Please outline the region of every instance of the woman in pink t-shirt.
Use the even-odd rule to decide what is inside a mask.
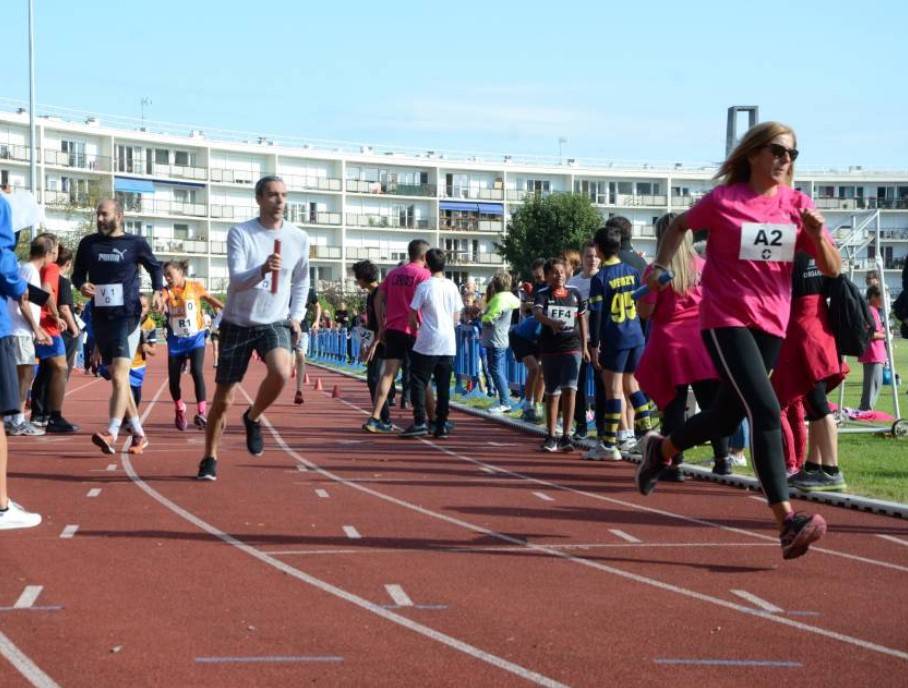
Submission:
[[[875,326],[871,341],[863,355],[859,358],[859,362],[863,364],[863,388],[859,411],[872,411],[878,398],[882,384],[883,376],[883,366],[888,360],[886,345],[886,335],[881,320],[879,310],[882,306],[882,300],[880,286],[870,285],[866,292],[866,298],[871,311]]]
[[[652,492],[665,466],[680,452],[720,434],[730,435],[745,416],[750,423],[753,464],[778,526],[784,559],[800,557],[827,529],[822,516],[793,511],[789,499],[780,427],[780,408],[769,378],[779,353],[789,317],[792,288],[792,269],[795,250],[802,250],[813,256],[822,275],[837,276],[841,258],[810,198],[791,188],[794,161],[798,155],[794,130],[775,121],[752,126],[719,170],[721,183],[690,209],[676,218],[668,230],[648,278],[650,289],[665,288],[658,281],[689,228],[708,230],[707,259],[702,278],[703,296],[699,315],[702,335],[722,382],[713,408],[694,416],[668,437],[649,432],[643,441],[643,458],[636,475],[636,485],[643,495]]]

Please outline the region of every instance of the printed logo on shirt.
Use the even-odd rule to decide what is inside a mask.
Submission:
[[[125,261],[125,256],[129,249],[112,249],[113,253],[99,253],[97,257],[99,261],[104,262],[117,262],[117,263]]]
[[[739,255],[739,259],[753,261],[778,262],[792,262],[794,257],[796,238],[796,228],[795,224],[775,223],[759,223],[743,222],[741,228],[741,241]]]

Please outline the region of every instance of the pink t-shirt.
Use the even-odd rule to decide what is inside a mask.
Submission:
[[[870,341],[868,347],[859,359],[859,363],[884,363],[888,361],[885,339],[875,339]],[[884,331],[879,311],[871,306],[870,309],[874,322],[874,329],[875,333],[883,333]]]
[[[814,242],[804,229],[800,216],[800,210],[814,207],[812,200],[807,196],[786,186],[779,186],[775,196],[759,196],[745,183],[716,187],[687,212],[687,225],[694,230],[705,229],[709,231],[706,261],[703,276],[703,299],[700,314],[701,328],[739,327],[754,328],[775,336],[784,337],[788,323],[792,290],[792,269],[795,250],[802,250],[815,258],[817,252]]]
[[[666,324],[698,318],[702,299],[702,287],[698,278],[695,285],[685,295],[678,295],[670,285],[662,291],[650,292],[639,299],[640,303],[650,304],[655,307],[651,319],[653,323]],[[703,273],[705,262],[700,256],[694,256],[694,268],[699,276]],[[644,270],[642,281],[645,282],[652,269],[651,265]]]
[[[415,332],[409,325],[409,317],[410,305],[418,285],[432,276],[427,268],[413,263],[408,263],[396,268],[389,273],[379,287],[384,297],[385,319],[385,329],[403,332],[414,336]]]

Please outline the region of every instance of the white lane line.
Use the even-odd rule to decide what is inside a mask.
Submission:
[[[413,602],[400,585],[396,584],[386,584],[385,588],[391,598],[398,607],[402,607],[413,606]]]
[[[639,544],[643,541],[621,530],[617,529],[609,529],[609,533],[610,532],[617,537],[629,543],[635,544]]]
[[[533,496],[534,495],[538,498],[544,501],[555,501],[554,498],[542,492],[533,492]]]
[[[741,589],[734,589],[729,592],[750,602],[759,608],[771,613],[779,613],[785,610],[753,594]]]
[[[86,497],[91,498],[95,498],[99,496],[101,492],[101,488],[91,488],[86,495]]]
[[[18,599],[13,605],[15,609],[24,609],[32,607],[43,590],[43,586],[37,585],[30,585],[25,587],[25,588]]]
[[[73,388],[69,390],[64,394],[64,398],[72,394],[90,386],[104,379],[99,377],[85,384],[78,387]]]
[[[115,464],[110,464],[106,467],[105,471],[109,472],[113,472],[117,470],[117,465]]]
[[[908,546],[908,541],[892,536],[881,534],[877,534],[877,537],[883,539],[887,541],[893,542],[904,546]]]
[[[319,498],[329,498],[329,494],[326,490],[322,489],[317,489],[316,488],[315,493]]]
[[[341,656],[250,656],[248,657],[237,656],[233,657],[198,657],[193,660],[200,664],[227,664],[250,663],[285,663],[308,662],[341,662],[345,659]]]
[[[54,680],[42,670],[9,639],[4,633],[0,630],[0,655],[6,658],[21,675],[35,688],[61,688]]]
[[[757,501],[761,503],[766,503],[766,498],[763,496],[757,496],[751,495],[747,497],[749,498],[749,499]]]
[[[545,545],[548,549],[559,550],[574,550],[648,548],[725,548],[744,547],[748,548],[777,547],[777,544],[752,542],[744,543],[698,543],[606,543]],[[384,548],[354,549],[332,549],[276,550],[263,550],[266,554],[279,555],[322,555],[351,554],[366,555],[399,553],[400,549]],[[522,551],[527,548],[523,545],[492,545],[488,546],[464,546],[436,547],[420,553],[427,555],[443,553],[501,552]]]
[[[75,535],[79,528],[79,525],[66,525],[59,537],[62,539],[71,539]]]
[[[518,444],[513,442],[501,442],[489,441],[488,444],[494,447],[511,447],[518,446]]]
[[[654,663],[664,665],[720,666],[749,667],[782,668],[797,668],[802,666],[801,662],[791,661],[763,660],[707,659],[683,659],[659,658],[654,660]]]
[[[498,472],[491,468],[487,467],[482,467],[479,469],[483,472],[490,474],[496,474],[494,473]]]
[[[361,535],[356,528],[350,525],[343,526],[343,530],[346,535],[349,539],[361,539]]]
[[[306,472],[307,470],[306,466],[298,465],[296,469],[298,471],[302,472]]]

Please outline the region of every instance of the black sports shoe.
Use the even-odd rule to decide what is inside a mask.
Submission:
[[[399,433],[399,437],[408,438],[424,436],[430,433],[427,423],[413,423],[403,431]]]
[[[447,439],[450,435],[450,425],[447,421],[443,423],[436,423],[435,425],[433,434],[436,439]]]
[[[679,466],[672,465],[664,468],[659,478],[659,480],[666,482],[684,482],[686,479],[685,475],[682,473]]]
[[[733,469],[731,459],[727,457],[714,458],[714,464],[711,472],[716,475],[730,475],[733,473]]]
[[[809,514],[805,512],[796,512],[790,514],[786,517],[780,539],[784,560],[792,559],[802,556],[807,552],[809,545],[818,540],[825,534],[827,526],[823,517],[817,514]]]
[[[71,423],[61,416],[51,416],[48,420],[46,427],[46,432],[51,433],[65,434],[78,432],[79,428],[78,426]]]
[[[559,451],[564,452],[571,452],[574,450],[574,446],[572,442],[570,437],[566,435],[562,435],[558,442],[557,447]]]
[[[249,408],[243,413],[243,420],[245,428],[247,450],[254,456],[261,456],[264,451],[264,446],[261,431],[261,422],[255,422],[249,419]]]
[[[559,444],[557,439],[553,436],[547,436],[541,446],[542,451],[551,452],[557,452],[559,449]]]
[[[635,475],[635,482],[639,492],[644,495],[649,495],[654,490],[659,479],[666,466],[661,456],[660,447],[664,436],[651,430],[644,437],[642,441],[642,458]]]
[[[197,477],[198,480],[216,481],[216,470],[217,460],[211,457],[205,457],[200,461]]]

